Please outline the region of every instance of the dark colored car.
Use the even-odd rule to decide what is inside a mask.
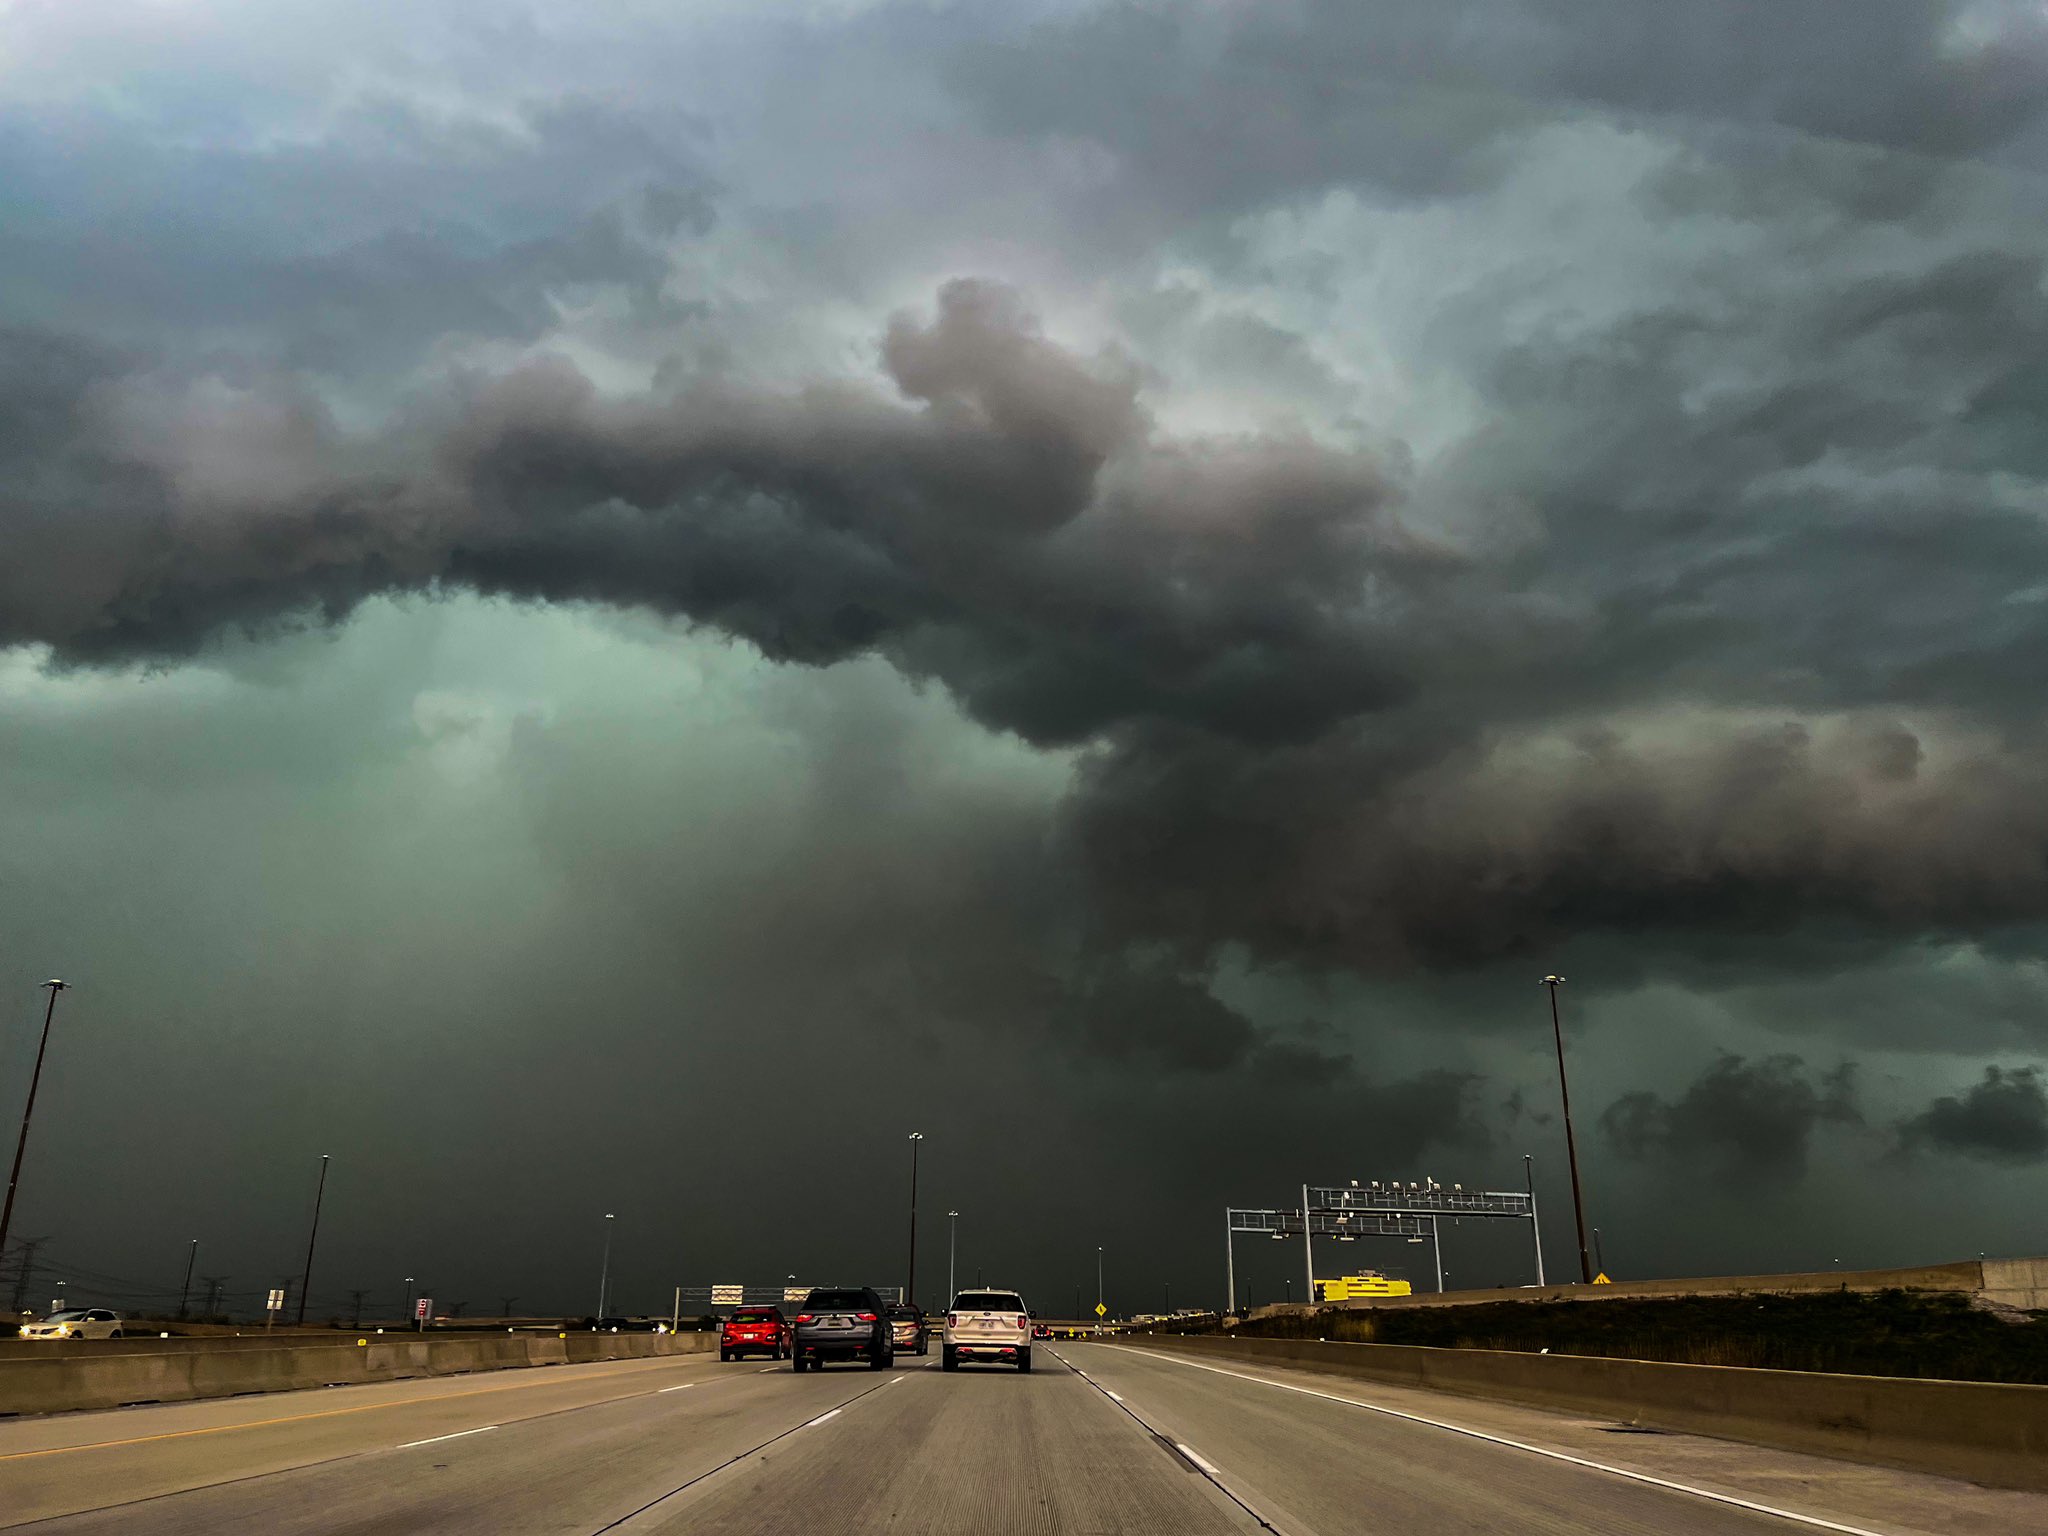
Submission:
[[[898,1351],[915,1353],[920,1356],[928,1355],[929,1329],[927,1321],[921,1309],[912,1305],[900,1303],[888,1306],[887,1313],[892,1328],[894,1348]]]
[[[812,1289],[795,1318],[792,1354],[793,1368],[798,1372],[836,1360],[865,1360],[871,1369],[884,1369],[893,1364],[895,1352],[892,1327],[880,1297],[872,1288],[846,1288]]]
[[[720,1358],[723,1362],[757,1353],[772,1359],[786,1358],[791,1340],[790,1326],[779,1308],[772,1306],[749,1306],[737,1309],[726,1319],[721,1333]]]

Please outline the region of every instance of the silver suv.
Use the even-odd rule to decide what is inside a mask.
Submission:
[[[985,1360],[1016,1365],[1021,1372],[1031,1370],[1031,1317],[1019,1294],[1005,1290],[977,1289],[958,1293],[948,1311],[943,1337],[942,1368],[951,1372],[964,1360]]]

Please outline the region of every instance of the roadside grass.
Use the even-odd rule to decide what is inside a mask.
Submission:
[[[1389,1344],[1570,1354],[1789,1370],[2048,1385],[2048,1313],[2004,1314],[1978,1309],[1963,1295],[1888,1290],[1868,1293],[1775,1294],[1589,1301],[1483,1303],[1449,1308],[1334,1309],[1258,1320],[1233,1331],[1246,1336],[1323,1338]]]

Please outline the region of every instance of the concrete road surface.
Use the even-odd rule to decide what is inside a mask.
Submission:
[[[2048,1499],[1682,1436],[1630,1434],[1584,1419],[1278,1370],[1193,1363],[1116,1345],[1059,1343],[1029,1376],[994,1367],[940,1373],[936,1355],[881,1372],[848,1367],[797,1376],[786,1366],[687,1357],[505,1372],[0,1422],[0,1526],[72,1533],[411,1533],[865,1533],[1283,1533],[1634,1532],[1729,1533],[2048,1533]]]

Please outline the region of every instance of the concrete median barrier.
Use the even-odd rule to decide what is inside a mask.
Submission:
[[[137,1341],[179,1345],[168,1349],[95,1349],[91,1343],[53,1346],[47,1354],[0,1359],[0,1415],[37,1414],[155,1402],[180,1401],[522,1367],[697,1354],[716,1348],[716,1335],[706,1333],[652,1334],[467,1334],[445,1338],[369,1334],[307,1343],[303,1338],[266,1347],[203,1348],[198,1341]]]
[[[2048,1387],[1781,1371],[1581,1356],[1318,1341],[1133,1334],[1119,1341],[1221,1364],[1279,1366],[1533,1406],[1941,1475],[2003,1487],[2048,1491]]]

